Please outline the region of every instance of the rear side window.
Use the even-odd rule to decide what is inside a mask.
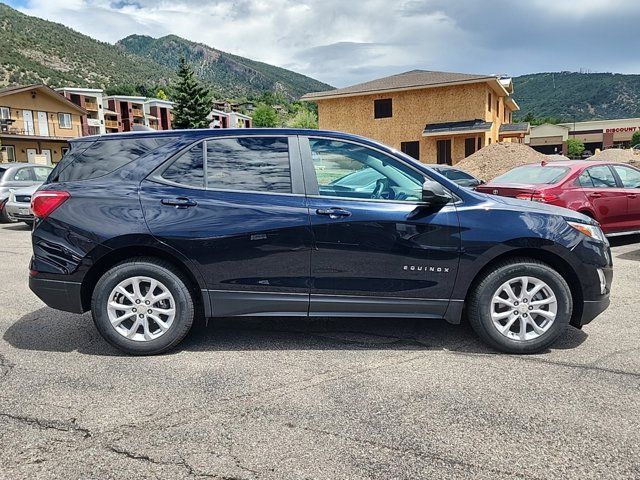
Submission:
[[[557,183],[566,176],[570,169],[566,167],[540,166],[535,166],[526,166],[518,167],[492,180],[491,184],[500,184],[504,185],[513,184],[532,184],[536,185],[541,184],[551,185]]]
[[[57,180],[61,182],[84,180],[96,178],[106,175],[142,156],[174,140],[170,137],[145,138],[111,139],[98,140],[85,150],[70,154],[74,158],[68,165],[57,173]]]
[[[34,167],[33,171],[35,176],[35,180],[41,182],[45,181],[48,177],[52,170],[51,168],[41,167]]]
[[[291,176],[288,149],[288,137],[243,137],[241,138],[230,138],[212,139],[206,141],[206,186],[210,189],[218,189],[276,193],[291,193]]]
[[[203,149],[203,143],[199,143],[180,155],[170,165],[162,174],[161,177],[171,182],[191,187],[200,188],[204,188],[204,169],[203,160],[204,156]]]
[[[616,188],[617,186],[615,178],[612,172],[608,166],[604,165],[588,168],[587,171],[591,178],[594,187],[599,188]]]

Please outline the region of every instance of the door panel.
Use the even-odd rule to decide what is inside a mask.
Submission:
[[[42,136],[49,136],[48,118],[46,112],[38,111],[37,113],[38,127],[39,135]]]
[[[277,170],[273,159],[277,154],[267,144],[252,150],[235,143],[230,139],[215,139],[205,143],[224,142],[224,157],[211,160],[218,150],[199,144],[180,154],[166,170],[141,183],[140,196],[146,221],[153,235],[182,253],[196,263],[203,276],[213,304],[213,314],[217,316],[271,314],[307,314],[309,301],[309,275],[312,238],[308,210],[304,195],[294,193],[296,182],[292,167],[292,181],[287,180],[289,173],[281,168]],[[209,188],[223,183],[228,188],[235,186],[240,187],[289,189],[292,193],[261,193],[253,191],[235,191]],[[290,161],[299,163],[299,157],[294,154]],[[299,152],[294,139],[294,152]],[[287,140],[285,136],[285,163]],[[177,185],[179,181],[189,185]],[[207,166],[205,175],[203,165]]]
[[[618,165],[614,165],[613,168],[621,183],[627,198],[627,206],[628,204],[627,215],[624,225],[625,229],[632,230],[640,229],[640,170],[628,166]]]
[[[596,218],[601,224],[602,228],[605,233],[619,231],[625,228],[625,224],[628,213],[628,204],[626,192],[616,184],[617,182],[612,170],[606,165],[592,166],[586,170],[592,182],[584,187],[584,193],[591,204],[595,212]]]
[[[315,242],[311,257],[311,315],[361,315],[442,316],[448,305],[457,270],[459,253],[459,225],[455,205],[451,204],[438,210],[419,207],[418,201],[424,176],[399,160],[382,152],[356,143],[317,138],[301,139],[306,178],[311,176],[313,181],[307,183],[309,209]],[[372,170],[377,176],[372,187],[368,182]]]
[[[34,125],[33,112],[30,110],[23,110],[23,121],[25,133],[29,135],[34,135],[35,133]]]

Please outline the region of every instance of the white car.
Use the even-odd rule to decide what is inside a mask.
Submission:
[[[5,206],[6,213],[9,218],[14,221],[21,221],[27,223],[28,225],[32,225],[34,220],[34,216],[31,210],[31,198],[34,192],[38,189],[41,184],[37,184],[32,186],[18,189],[10,189],[9,198]]]

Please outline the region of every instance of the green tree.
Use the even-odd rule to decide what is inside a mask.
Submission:
[[[640,131],[635,131],[632,136],[630,144],[631,146],[632,147],[640,144]]]
[[[577,139],[573,138],[569,138],[567,141],[567,150],[568,156],[572,158],[574,157],[578,157],[582,154],[585,149],[583,142]]]
[[[276,110],[272,107],[266,104],[261,104],[256,107],[253,113],[252,117],[253,121],[253,126],[256,127],[272,128],[277,126],[279,118]]]
[[[178,129],[183,128],[207,128],[209,124],[207,117],[211,110],[212,103],[209,91],[198,82],[191,67],[181,57],[178,72],[178,81],[175,87],[175,93],[174,98],[175,104],[173,110],[174,117],[173,126]]]
[[[292,118],[287,122],[287,126],[293,128],[318,129],[318,120],[316,115],[311,111],[304,109],[300,109],[293,118]]]
[[[168,96],[167,95],[163,89],[159,89],[156,93],[155,97],[161,100],[168,100]]]

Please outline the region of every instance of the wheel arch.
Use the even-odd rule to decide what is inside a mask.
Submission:
[[[493,258],[479,270],[473,278],[468,287],[465,294],[464,305],[466,305],[471,294],[478,283],[483,276],[498,264],[511,259],[524,258],[529,258],[540,261],[548,265],[561,274],[568,284],[572,295],[573,305],[572,315],[570,324],[574,326],[578,326],[582,315],[583,305],[583,294],[580,280],[577,274],[570,264],[559,255],[544,249],[536,248],[517,248],[500,254]],[[464,308],[461,313],[462,319],[466,313]],[[448,317],[447,321],[452,321]]]
[[[154,257],[169,263],[181,273],[187,281],[194,294],[194,299],[200,312],[209,317],[211,309],[207,291],[202,281],[197,278],[201,276],[199,272],[195,272],[183,261],[176,255],[156,246],[146,245],[130,245],[117,248],[110,251],[99,258],[90,268],[84,276],[81,286],[81,300],[84,311],[88,311],[91,307],[91,299],[95,285],[102,275],[115,265],[126,260],[143,257]]]

